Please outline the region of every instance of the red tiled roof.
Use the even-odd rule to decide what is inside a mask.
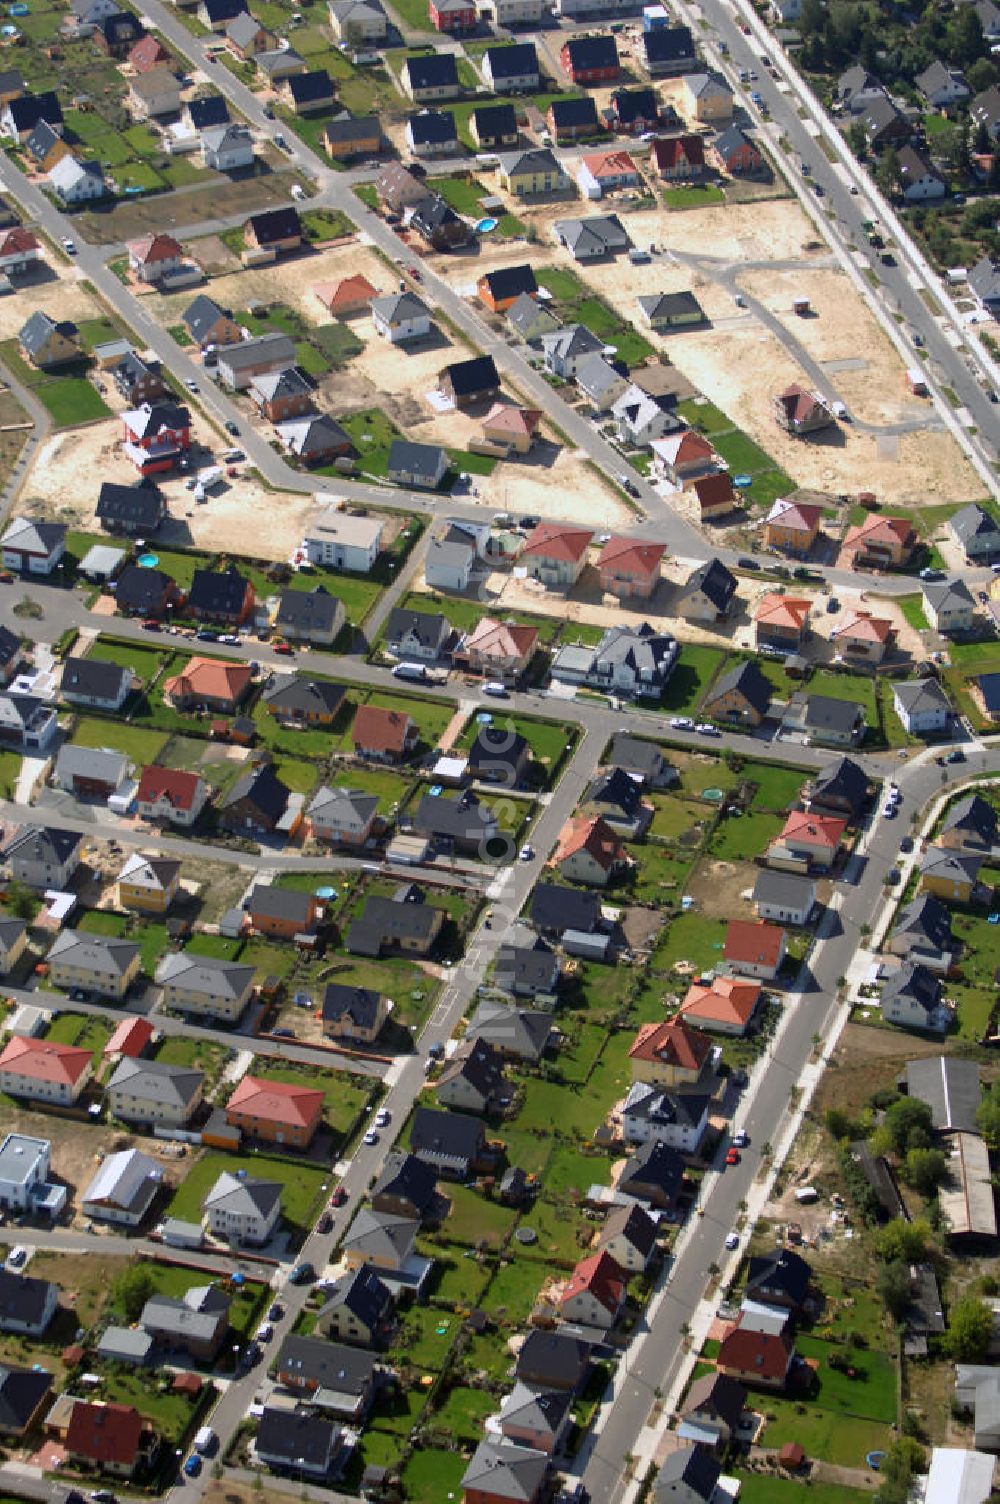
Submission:
[[[149,69],[159,63],[169,61],[170,55],[160,42],[158,38],[150,34],[145,36],[136,43],[128,54],[128,60],[131,65],[141,70]]]
[[[743,1374],[756,1374],[763,1378],[774,1380],[783,1379],[786,1375],[793,1347],[791,1339],[785,1335],[746,1330],[737,1325],[722,1341],[716,1362],[720,1369],[736,1370]]]
[[[89,1049],[42,1039],[14,1035],[0,1055],[0,1071],[6,1071],[41,1082],[74,1086],[92,1063],[92,1054]]]
[[[793,383],[782,392],[778,399],[788,415],[789,419],[801,421],[807,418],[817,406],[822,405],[815,396],[798,384]]]
[[[144,1018],[130,1016],[122,1019],[116,1027],[103,1052],[105,1056],[120,1055],[132,1058],[140,1057],[154,1035],[153,1026]]]
[[[630,1059],[669,1063],[685,1070],[700,1071],[712,1048],[711,1040],[679,1018],[668,1021],[647,1023],[641,1027],[629,1052]]]
[[[128,1466],[134,1463],[140,1444],[142,1429],[142,1421],[138,1410],[133,1407],[114,1403],[100,1403],[77,1400],[73,1408],[66,1434],[66,1449],[70,1455],[79,1456],[99,1464],[108,1463]]]
[[[637,540],[615,535],[604,545],[598,561],[599,568],[611,565],[626,569],[634,575],[649,577],[656,574],[666,548],[666,544]]]
[[[39,248],[39,241],[33,233],[21,226],[14,226],[0,233],[0,257]]]
[[[324,1095],[323,1091],[275,1080],[267,1080],[247,1075],[241,1081],[227,1103],[226,1110],[299,1128],[306,1128],[315,1123],[322,1114]]]
[[[672,465],[689,464],[698,461],[707,461],[715,459],[715,452],[711,444],[703,435],[692,429],[684,429],[677,433],[653,442],[651,446],[655,454],[659,455]]]
[[[813,602],[804,598],[794,598],[778,594],[766,594],[759,603],[755,615],[755,620],[758,625],[779,626],[801,632],[807,622]]]
[[[624,173],[636,173],[635,162],[626,150],[611,150],[606,152],[587,155],[582,158],[582,163],[590,172],[595,179],[599,180],[603,177],[616,177]]]
[[[762,990],[760,982],[717,976],[709,986],[697,982],[690,987],[680,1007],[680,1015],[691,1013],[694,1017],[718,1023],[735,1024],[745,1027],[757,1007]]]
[[[860,524],[850,529],[844,540],[844,546],[895,541],[906,547],[915,537],[915,530],[906,518],[880,515],[870,515]]]
[[[831,639],[837,639],[842,637],[868,643],[875,642],[885,643],[895,636],[896,628],[890,619],[876,617],[869,612],[851,611],[842,624],[831,632]]]
[[[150,232],[140,238],[127,242],[127,248],[131,256],[145,265],[156,262],[174,259],[182,254],[182,247],[171,235],[163,233]]]
[[[627,1277],[616,1261],[606,1251],[584,1258],[577,1264],[560,1297],[560,1305],[564,1305],[575,1296],[588,1291],[606,1310],[616,1313],[624,1300],[627,1288]]]
[[[363,274],[356,274],[343,279],[338,283],[327,283],[316,286],[313,290],[326,307],[332,312],[341,307],[351,308],[369,301],[377,295],[377,290]]]
[[[377,706],[364,705],[357,708],[352,731],[352,740],[355,747],[381,752],[401,754],[405,750],[413,724],[409,716],[401,712]]]
[[[519,435],[532,436],[536,431],[543,415],[540,410],[513,406],[503,403],[495,403],[486,414],[483,420],[484,429],[489,428],[503,432],[509,432]]]
[[[528,555],[551,558],[561,561],[577,562],[586,552],[593,537],[592,531],[580,529],[564,524],[552,522],[542,522],[531,531],[522,551],[522,557]]]
[[[758,963],[773,966],[778,965],[784,933],[783,928],[769,923],[741,920],[730,920],[727,929],[723,954],[727,960]]]
[[[556,849],[551,860],[553,865],[558,865],[571,856],[582,850],[586,850],[606,873],[625,855],[623,844],[608,824],[600,816],[592,817],[578,816],[571,819],[563,826]]]
[[[186,811],[193,808],[202,780],[195,772],[172,769],[157,765],[149,765],[143,769],[138,787],[137,798],[139,803],[157,802],[165,797],[176,810]]]
[[[682,135],[654,141],[652,145],[652,155],[658,169],[663,171],[686,163],[693,167],[702,167],[705,161],[703,139],[697,135]]]
[[[766,519],[767,524],[775,524],[786,529],[811,533],[818,527],[822,516],[822,509],[817,505],[806,504],[779,497],[774,503]]]
[[[163,693],[165,697],[186,696],[230,701],[235,704],[247,690],[253,678],[253,671],[248,664],[198,657],[193,657],[178,674],[164,682]]]
[[[785,824],[777,840],[781,842],[793,841],[835,851],[838,847],[847,824],[846,820],[830,816],[812,815],[803,811],[794,810],[788,816]]]

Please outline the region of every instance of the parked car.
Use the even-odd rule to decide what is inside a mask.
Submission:
[[[238,424],[232,420],[227,420],[224,424],[225,431],[233,436],[239,436],[240,432]]]
[[[373,1129],[368,1129],[363,1136],[363,1141],[366,1146],[375,1146],[379,1141],[379,1134]]]
[[[202,1459],[198,1453],[194,1452],[188,1456],[183,1465],[183,1471],[186,1476],[193,1478],[198,1476],[202,1469]]]
[[[348,1198],[348,1194],[346,1189],[343,1185],[339,1185],[334,1191],[331,1197],[330,1204],[333,1207],[338,1208],[344,1205]]]
[[[689,730],[694,729],[694,723],[692,719],[687,717],[679,716],[671,718],[670,725],[673,729],[680,729]]]
[[[378,1110],[375,1116],[375,1125],[378,1127],[385,1127],[389,1125],[391,1121],[391,1114],[388,1109],[383,1108]]]
[[[736,1249],[739,1245],[739,1236],[735,1231],[731,1231],[726,1237],[725,1242],[725,1246],[729,1251]]]
[[[733,1166],[739,1163],[740,1157],[738,1149],[734,1146],[728,1149],[725,1162],[727,1166]]]
[[[315,1280],[316,1274],[314,1266],[309,1261],[303,1261],[293,1268],[289,1276],[290,1283],[297,1285],[309,1283]]]

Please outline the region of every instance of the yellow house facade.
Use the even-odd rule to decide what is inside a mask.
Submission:
[[[178,892],[181,866],[179,861],[150,857],[137,853],[129,858],[118,877],[118,899],[119,907],[143,913],[162,915],[168,911]]]

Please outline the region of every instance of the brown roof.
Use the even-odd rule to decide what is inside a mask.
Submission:
[[[663,171],[686,163],[691,166],[701,167],[705,163],[703,138],[697,135],[681,135],[654,141],[651,150],[652,157],[658,170]]]
[[[720,1369],[731,1369],[747,1375],[757,1374],[762,1378],[775,1380],[785,1378],[793,1348],[791,1338],[783,1334],[774,1334],[744,1329],[737,1324],[722,1341],[717,1360]]]
[[[784,932],[783,928],[769,923],[741,920],[731,920],[728,925],[725,940],[724,955],[727,960],[750,962],[774,966],[778,964]]]
[[[710,1038],[689,1026],[683,1019],[678,1018],[665,1022],[650,1022],[641,1027],[629,1052],[630,1059],[670,1063],[683,1069],[700,1071],[712,1048]]]
[[[719,472],[695,480],[692,486],[702,512],[710,512],[726,505],[731,507],[734,503],[733,485],[728,472]]]
[[[358,706],[352,731],[352,740],[355,747],[380,752],[402,754],[411,738],[414,724],[409,716],[399,711],[372,705]]]
[[[66,1447],[69,1453],[100,1464],[107,1463],[130,1465],[135,1461],[142,1433],[142,1421],[138,1410],[133,1407],[114,1403],[77,1401],[74,1405],[67,1430]]]
[[[585,1258],[577,1264],[560,1297],[561,1306],[578,1294],[589,1292],[607,1311],[616,1311],[624,1300],[627,1288],[627,1276],[615,1260],[604,1251]]]
[[[312,290],[329,311],[334,312],[339,308],[352,308],[368,302],[377,295],[377,290],[366,277],[359,273],[345,278],[337,283],[324,283],[316,285]]]
[[[625,854],[625,847],[610,826],[600,816],[592,817],[578,816],[571,819],[563,826],[556,849],[551,860],[552,865],[560,865],[564,860],[582,850],[586,850],[604,871],[608,872]]]
[[[182,247],[170,234],[150,232],[145,235],[126,243],[130,255],[145,265],[179,257],[182,253]]]

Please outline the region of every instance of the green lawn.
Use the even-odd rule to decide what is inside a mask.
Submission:
[[[753,760],[744,764],[739,773],[741,780],[753,781],[757,786],[751,805],[753,811],[767,810],[786,813],[798,797],[802,786],[808,775],[807,770]]]
[[[467,1460],[461,1453],[440,1449],[422,1449],[412,1453],[402,1472],[402,1480],[406,1498],[413,1504],[439,1504],[439,1501],[459,1497],[461,1479],[467,1466]]]
[[[446,1192],[451,1202],[451,1209],[439,1235],[442,1241],[470,1246],[482,1241],[491,1247],[497,1247],[504,1241],[515,1220],[515,1212],[498,1202],[489,1200],[469,1187],[448,1184]]]
[[[555,304],[555,310],[566,323],[579,322],[604,341],[615,346],[619,357],[630,367],[640,364],[654,353],[653,348],[630,324],[625,322],[605,301],[590,292],[579,278],[569,269],[544,267],[537,272],[537,281],[550,292]]]
[[[135,1266],[148,1272],[154,1282],[156,1292],[166,1298],[181,1299],[189,1289],[208,1283],[215,1283],[212,1277],[201,1270],[184,1268],[181,1264],[161,1263],[151,1259],[140,1259]],[[230,1325],[240,1337],[246,1334],[254,1320],[267,1293],[266,1287],[258,1283],[249,1282],[238,1288],[232,1286],[228,1292],[230,1296]],[[123,1318],[126,1312],[112,1297],[108,1308]]]
[[[46,1031],[45,1038],[51,1042],[89,1048],[93,1051],[93,1064],[95,1071],[100,1067],[104,1049],[111,1037],[112,1026],[100,1018],[71,1012],[64,1012],[56,1015]]]
[[[665,689],[661,703],[663,710],[673,714],[691,715],[699,704],[703,695],[718,674],[725,658],[724,650],[706,645],[682,643],[676,665]]]
[[[455,1386],[428,1420],[431,1425],[442,1428],[461,1442],[476,1444],[481,1437],[483,1420],[496,1409],[496,1399],[484,1390]]]
[[[785,822],[784,815],[766,813],[752,814],[730,817],[720,822],[713,836],[710,846],[711,855],[716,859],[728,861],[752,860],[756,856],[762,854],[770,843],[780,832]]]
[[[35,387],[34,392],[52,417],[56,427],[72,427],[111,415],[111,410],[92,384],[83,377],[65,377],[57,380],[49,381]]]
[[[730,1469],[740,1483],[740,1504],[801,1504],[803,1481]],[[810,1504],[862,1504],[872,1498],[870,1491],[854,1489],[844,1485],[820,1482],[810,1479],[807,1491]],[[864,1466],[863,1458],[852,1465]]]
[[[285,1221],[300,1231],[311,1225],[318,1213],[324,1195],[322,1188],[329,1181],[330,1171],[303,1160],[284,1159],[261,1153],[231,1154],[208,1153],[192,1165],[171,1201],[166,1216],[199,1222],[204,1198],[223,1172],[233,1173],[242,1168],[250,1177],[279,1182],[283,1185],[282,1210]]]
[[[725,202],[725,196],[721,188],[715,185],[687,185],[663,190],[663,201],[667,208],[681,210],[716,206]]]
[[[868,726],[875,727],[878,723],[875,683],[872,679],[859,675],[820,670],[809,679],[809,693],[822,694],[834,699],[850,701],[863,706]]]
[[[923,597],[919,592],[912,595],[900,596],[895,597],[895,603],[901,610],[907,623],[916,630],[926,630],[929,626],[923,606]]]
[[[351,438],[357,452],[359,469],[366,474],[378,477],[387,476],[389,451],[394,440],[404,436],[385,413],[377,408],[365,412],[352,414],[339,420]]]
[[[711,919],[693,911],[674,916],[658,939],[649,964],[650,970],[669,971],[677,960],[684,960],[699,970],[719,964],[721,957],[727,924],[725,919]]]

